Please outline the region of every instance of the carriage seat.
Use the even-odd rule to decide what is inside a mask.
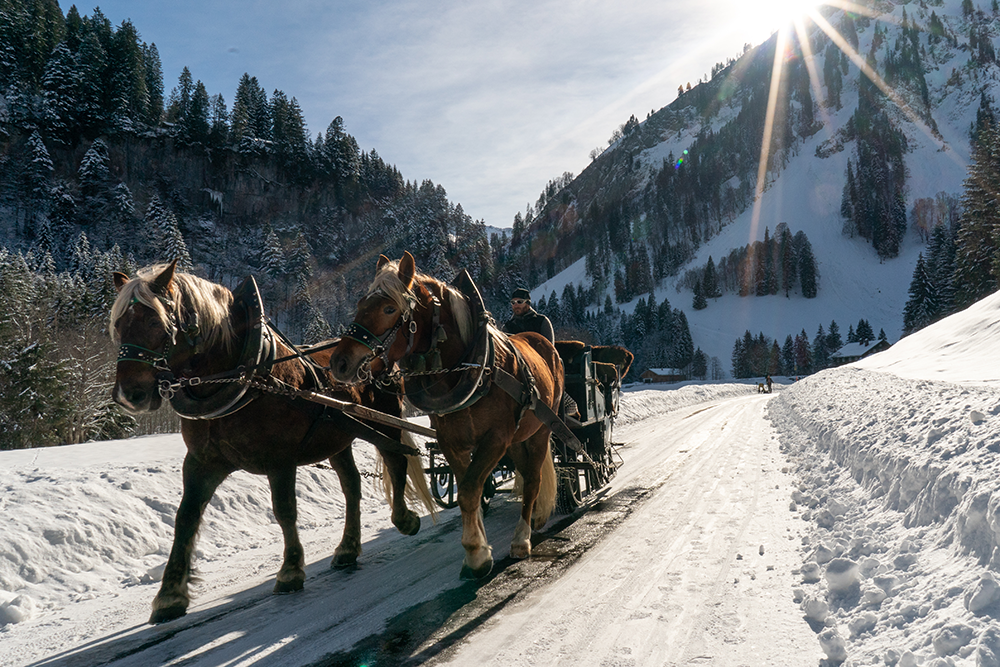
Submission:
[[[560,341],[555,341],[555,347],[565,366],[570,367],[575,367],[579,362],[579,356],[591,347],[580,341],[570,340],[562,340]]]
[[[604,385],[611,386],[615,386],[619,383],[620,378],[616,364],[594,361],[594,373],[596,378]]]
[[[630,367],[634,359],[634,355],[628,350],[619,346],[594,346],[592,349],[592,357],[595,362],[599,362],[613,364],[618,370],[618,374],[619,378],[624,378],[627,374]]]

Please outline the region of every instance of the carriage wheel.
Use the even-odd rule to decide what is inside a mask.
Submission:
[[[441,453],[435,448],[429,447],[429,466],[427,471],[429,477],[431,493],[436,503],[446,509],[454,508],[458,505],[457,494],[457,483],[454,475]]]
[[[430,487],[431,493],[436,503],[443,508],[450,509],[458,506],[458,486],[454,474],[441,453],[434,447],[429,447],[429,465],[427,471],[430,481]],[[484,516],[489,509],[490,501],[496,493],[496,484],[492,473],[485,482],[481,499],[481,505]]]
[[[556,511],[560,514],[569,514],[576,510],[583,503],[584,490],[587,485],[586,479],[581,485],[581,472],[575,468],[557,468],[557,488]]]

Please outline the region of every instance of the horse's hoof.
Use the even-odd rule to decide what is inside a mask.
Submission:
[[[420,518],[415,512],[408,510],[403,518],[400,522],[395,524],[400,533],[406,535],[411,536],[417,534],[420,528]]]
[[[463,564],[460,575],[460,579],[465,580],[476,580],[484,578],[491,572],[493,565],[493,560],[491,558],[486,561],[477,569],[472,568],[466,564]]]
[[[530,542],[527,544],[512,544],[510,550],[510,556],[515,559],[519,560],[529,558],[531,550]]]
[[[186,605],[175,605],[168,607],[154,609],[149,619],[149,623],[155,625],[172,621],[186,615]]]
[[[351,554],[345,553],[343,554],[335,554],[331,562],[331,568],[341,570],[356,567],[358,558],[357,554]]]
[[[304,587],[304,580],[296,578],[288,581],[276,580],[273,592],[275,594],[284,594],[296,592],[302,590]]]

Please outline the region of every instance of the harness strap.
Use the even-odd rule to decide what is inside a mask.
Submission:
[[[531,404],[527,409],[534,413],[536,417],[552,431],[555,436],[572,449],[583,456],[589,462],[590,458],[581,442],[569,428],[545,402],[540,400],[536,388],[532,384],[532,391],[528,391],[523,383],[505,370],[499,368],[494,370],[493,377],[493,382],[512,397],[520,406]]]
[[[333,410],[328,406],[324,406],[323,411],[313,422],[302,441],[303,445],[309,441],[320,424],[326,422],[339,422],[338,427],[343,431],[375,445],[378,449],[393,453],[397,453],[409,456],[419,455],[420,451],[413,447],[392,438],[384,434],[361,421],[339,410]]]

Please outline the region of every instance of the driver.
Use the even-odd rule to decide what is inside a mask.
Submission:
[[[555,340],[553,327],[549,319],[532,308],[530,293],[526,288],[518,288],[513,291],[510,301],[513,315],[505,324],[503,330],[509,334],[515,334],[527,332],[535,332],[545,337],[554,344]]]
[[[540,334],[554,344],[555,340],[553,327],[549,318],[532,309],[529,290],[523,288],[518,288],[513,291],[511,298],[511,304],[513,315],[504,326],[504,332],[510,334],[533,332]],[[577,404],[568,392],[564,391],[561,406],[561,410],[564,415],[579,417],[579,409]]]

